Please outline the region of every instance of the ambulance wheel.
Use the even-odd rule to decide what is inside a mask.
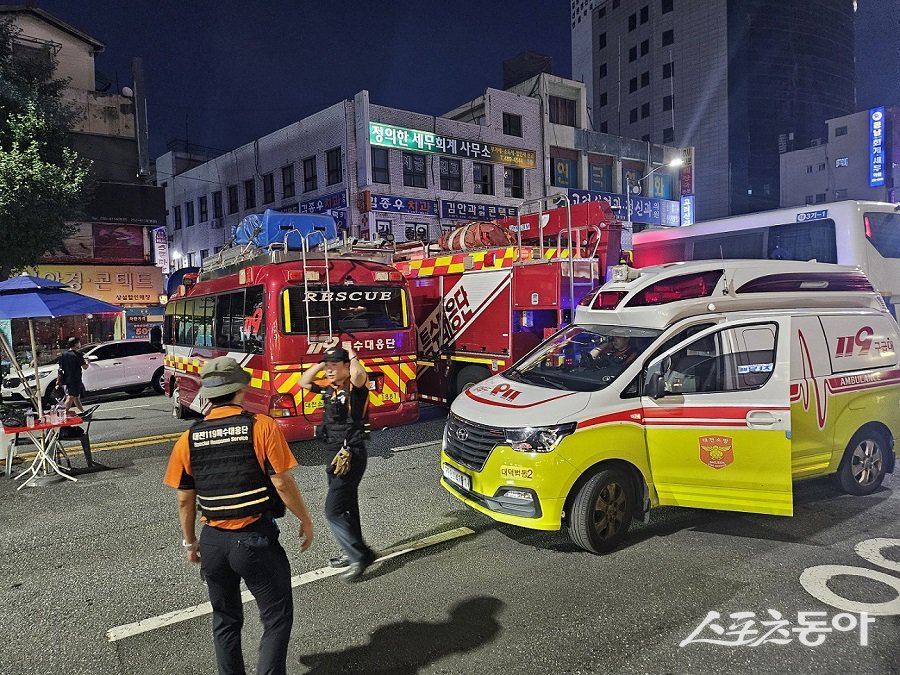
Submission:
[[[180,390],[176,387],[173,392],[172,398],[173,400],[173,416],[177,419],[187,419],[188,415],[187,410],[182,404],[180,400]]]
[[[477,366],[466,366],[457,373],[454,384],[455,388],[455,394],[458,395],[462,393],[467,389],[484,380],[490,377],[490,373],[484,368]]]
[[[634,505],[634,498],[631,480],[624,472],[613,469],[600,471],[585,482],[579,490],[573,502],[568,524],[568,531],[574,543],[580,547],[595,554],[599,554],[611,551],[618,545],[628,532],[633,515]]]
[[[860,496],[871,494],[880,487],[886,472],[887,455],[889,444],[884,434],[875,427],[869,426],[859,430],[850,441],[845,452],[836,476],[840,487],[847,493]]]
[[[164,393],[164,383],[165,373],[163,368],[159,368],[154,374],[151,381],[151,385],[155,392],[159,394]]]

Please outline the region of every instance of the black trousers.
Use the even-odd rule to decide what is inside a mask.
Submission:
[[[278,529],[271,517],[265,515],[245,529],[236,532],[204,526],[199,539],[201,570],[207,584],[210,601],[213,609],[213,631],[219,675],[245,675],[245,669],[241,646],[241,632],[243,624],[243,605],[241,600],[240,581],[244,580],[256,601],[264,631],[259,646],[258,675],[285,675],[288,644],[293,621],[293,601],[290,577],[290,566],[285,551],[278,541]]]
[[[366,469],[367,453],[364,446],[352,449],[351,468],[347,475],[341,477],[328,472],[328,489],[325,505],[325,515],[333,534],[351,562],[373,562],[375,554],[362,537],[358,496],[358,488]]]

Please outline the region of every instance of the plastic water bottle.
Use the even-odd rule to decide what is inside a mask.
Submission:
[[[54,423],[58,424],[64,422],[66,418],[66,414],[64,406],[59,404],[54,407]]]
[[[35,414],[33,409],[28,409],[25,416],[26,418],[26,426],[29,428],[35,428]]]

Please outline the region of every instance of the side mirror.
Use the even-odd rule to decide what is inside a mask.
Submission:
[[[86,356],[86,360],[90,362],[96,362],[99,358],[95,355],[91,354]]]
[[[663,372],[657,371],[650,374],[645,384],[645,395],[646,395],[654,399],[662,398],[665,394],[665,382]]]

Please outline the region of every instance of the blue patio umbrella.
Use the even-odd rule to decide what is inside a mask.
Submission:
[[[0,283],[0,319],[27,318],[28,322],[35,372],[37,372],[37,352],[34,334],[33,318],[52,318],[87,314],[116,313],[123,311],[121,307],[67,290],[67,285],[53,280],[34,276],[20,275],[9,279]],[[0,342],[14,364],[16,359],[4,336],[0,332]],[[41,395],[36,395],[34,402],[40,414],[43,414]]]

